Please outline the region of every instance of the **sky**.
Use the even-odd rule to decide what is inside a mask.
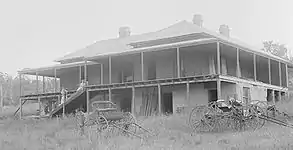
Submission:
[[[18,70],[25,68],[33,68],[55,64],[53,60],[74,51],[100,40],[118,37],[118,29],[122,26],[129,26],[131,29],[131,34],[137,34],[159,30],[183,20],[191,21],[194,14],[202,14],[204,22],[203,26],[208,29],[217,31],[221,24],[227,24],[231,29],[231,36],[235,37],[253,46],[261,48],[263,40],[273,40],[288,45],[289,48],[293,48],[293,17],[292,0],[179,0],[83,0],[0,0],[0,71],[15,75]]]

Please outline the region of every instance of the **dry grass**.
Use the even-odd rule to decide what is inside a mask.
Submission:
[[[256,131],[234,132],[201,134],[191,135],[191,131],[187,125],[187,116],[175,116],[163,116],[145,118],[139,118],[138,122],[153,132],[156,136],[150,136],[146,133],[142,132],[137,133],[145,137],[145,140],[141,140],[137,138],[118,135],[112,135],[106,132],[99,136],[92,131],[86,131],[84,136],[78,135],[76,131],[76,122],[73,117],[69,117],[62,119],[57,118],[45,120],[18,120],[8,119],[0,121],[0,149],[3,150],[37,150],[41,149],[80,150],[91,150],[118,149],[125,150],[131,149],[135,150],[142,149],[150,149],[154,150],[159,149],[209,149],[213,150],[222,149],[265,149],[293,149],[293,129],[283,127],[272,124],[268,124],[263,128]],[[292,106],[291,103],[286,106]]]

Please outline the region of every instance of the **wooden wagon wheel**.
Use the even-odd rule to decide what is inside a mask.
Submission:
[[[122,129],[124,130],[123,133],[130,132],[133,134],[135,134],[137,130],[137,121],[133,114],[129,112],[125,112],[123,115],[123,119],[121,121]]]
[[[260,106],[253,104],[247,105],[244,113],[244,128],[246,129],[250,129],[254,130],[259,129],[264,126],[265,122],[265,121],[261,116],[265,115],[265,111]]]
[[[191,112],[189,118],[189,124],[193,131],[199,132],[204,131],[202,132],[211,131],[214,129],[215,123],[214,124],[215,118],[214,118],[215,116],[214,109],[213,109],[210,107],[202,105],[203,106],[196,106]]]
[[[101,132],[105,130],[109,127],[109,121],[102,115],[98,115],[95,121],[97,132]]]

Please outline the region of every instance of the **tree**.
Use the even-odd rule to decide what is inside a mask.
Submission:
[[[282,44],[275,42],[271,40],[272,41],[264,41],[263,44],[264,48],[262,50],[272,54],[288,60],[292,59],[289,57],[288,48],[284,45],[286,44]]]

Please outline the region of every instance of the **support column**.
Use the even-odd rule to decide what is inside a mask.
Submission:
[[[239,79],[241,77],[240,70],[240,66],[239,53],[239,48],[236,49],[237,54],[235,55],[237,55],[236,58],[236,75]]]
[[[141,81],[144,81],[144,54],[142,51],[140,57],[141,55]]]
[[[88,83],[88,79],[87,68],[87,61],[85,61],[84,68],[84,79],[87,87]]]
[[[79,66],[79,83],[81,83],[82,79],[82,66]]]
[[[161,103],[162,105],[161,98],[161,86],[162,85],[158,84],[158,112],[159,116],[162,112],[161,109],[162,111],[162,106]]]
[[[217,81],[217,98],[218,100],[221,99],[221,81],[219,78]]]
[[[86,107],[88,115],[90,112],[90,92],[87,88],[86,93],[86,104],[87,106]]]
[[[189,81],[187,81],[186,86],[186,100],[189,105],[190,103],[190,85]]]
[[[109,95],[108,98],[109,96],[109,101],[112,102],[112,91],[110,87],[108,90]]]
[[[132,86],[132,96],[131,109],[131,113],[134,115],[136,115],[135,112],[136,114],[135,109],[135,88],[136,87]]]
[[[286,78],[285,76],[286,80],[286,87],[288,87],[289,86],[288,81],[289,83],[288,72],[288,66],[289,65],[285,64],[285,72]]]
[[[22,119],[22,98],[21,100],[22,92],[22,81],[21,83],[22,79],[22,75],[20,73],[19,75],[19,81],[20,87],[19,86],[20,90],[19,96],[20,94],[19,99],[19,105],[20,109],[19,112],[20,110],[19,115],[19,119]]]
[[[278,64],[279,74],[279,85],[282,86],[282,75],[281,62],[279,60]]]
[[[43,93],[45,93],[46,92],[45,87],[46,87],[45,84],[45,76],[41,76],[43,77],[42,81],[43,79]]]
[[[268,72],[269,78],[269,84],[271,84],[271,65],[269,57],[268,60],[268,66],[269,74]]]
[[[102,86],[104,80],[103,75],[103,64],[100,64],[100,82]]]
[[[0,88],[0,93],[1,97],[0,102],[0,107],[1,111],[3,111],[4,103],[4,97],[3,90],[3,86],[1,83]]]
[[[36,74],[36,93],[38,96],[37,95],[39,107],[39,111],[40,115],[42,110],[41,109],[41,103],[39,95],[39,77],[38,79],[39,76],[37,71]]]
[[[57,91],[57,72],[55,67],[54,72],[54,93],[58,92]]]
[[[109,56],[109,84],[112,84],[112,63],[111,56]]]
[[[217,74],[220,75],[221,73],[221,62],[220,57],[221,59],[220,52],[220,44],[221,43],[217,42]]]
[[[180,66],[180,53],[179,46],[176,50],[176,54],[177,66],[177,77],[180,78],[181,77],[181,73],[180,69],[181,71]]]
[[[62,104],[62,108],[63,108],[63,113],[62,113],[63,118],[65,117],[65,102],[67,101],[65,100],[65,102]],[[66,98],[67,99],[67,98]]]
[[[253,59],[254,73],[254,81],[257,81],[257,77],[256,66],[256,56],[257,55],[253,54]]]

